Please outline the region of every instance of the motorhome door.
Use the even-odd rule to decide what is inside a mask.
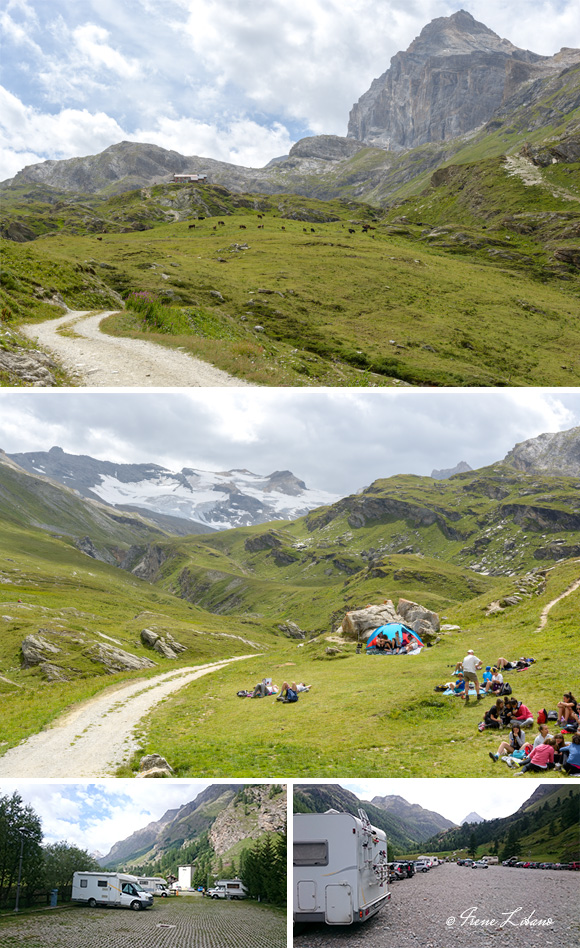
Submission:
[[[325,919],[327,924],[334,924],[339,925],[352,924],[353,920],[353,908],[352,891],[351,886],[347,883],[327,885],[325,892]]]

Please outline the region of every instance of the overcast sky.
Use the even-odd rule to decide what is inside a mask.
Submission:
[[[20,389],[0,389],[0,449],[13,453],[47,450],[56,445],[68,452],[118,462],[153,462],[175,471],[188,467],[214,471],[245,469],[265,476],[276,470],[290,470],[309,487],[347,496],[379,478],[406,472],[428,477],[433,469],[449,468],[464,460],[474,469],[501,460],[515,444],[540,434],[580,426],[580,394],[534,390],[375,390],[253,389],[245,391],[225,388],[209,390],[105,393],[82,390],[38,393]]]
[[[409,45],[430,20],[464,9],[515,45],[551,56],[563,46],[580,47],[578,0],[527,0],[523,3],[497,0],[315,0],[0,0],[0,27],[4,35],[0,87],[0,144],[4,148],[0,166],[0,181],[11,176],[27,164],[96,153],[121,140],[148,142],[189,155],[201,155],[257,168],[288,151],[294,141],[311,134],[346,134],[349,110],[375,79],[387,69],[392,56]]]

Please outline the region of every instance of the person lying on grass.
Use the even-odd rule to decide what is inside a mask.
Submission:
[[[250,697],[262,697],[272,695],[278,693],[278,688],[273,683],[271,678],[264,678],[262,682],[256,685]]]
[[[518,723],[512,726],[507,742],[502,740],[496,753],[489,752],[490,757],[495,763],[501,758],[507,757],[512,755],[514,751],[524,751],[526,742],[525,735]],[[522,752],[522,757],[524,756]]]
[[[290,684],[284,681],[281,692],[275,700],[287,703],[291,703],[298,700],[298,694],[301,692],[308,692],[311,686],[307,685],[304,683],[298,683],[294,682]]]

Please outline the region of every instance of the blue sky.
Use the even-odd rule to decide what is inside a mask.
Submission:
[[[46,450],[56,445],[73,454],[83,454],[119,462],[154,462],[175,471],[187,466],[215,471],[246,468],[259,475],[289,469],[309,486],[345,496],[380,478],[406,472],[429,477],[433,468],[450,468],[462,460],[476,468],[500,461],[516,443],[547,433],[580,426],[580,394],[576,391],[530,389],[514,390],[438,390],[436,395],[425,389],[246,390],[226,389],[109,393],[80,390],[38,393],[25,389],[0,389],[0,448],[9,453]]]
[[[17,791],[25,803],[31,805],[41,819],[45,844],[63,840],[80,848],[106,855],[114,843],[126,838],[149,823],[160,819],[167,810],[177,808],[195,799],[211,783],[206,781],[130,780],[121,779],[95,782],[60,782],[48,780],[41,782],[0,780],[0,795],[5,796]]]
[[[551,56],[563,46],[580,46],[579,0],[528,0],[524,3],[499,0],[349,0],[185,0],[0,0],[0,27],[4,38],[0,75],[0,181],[35,161],[93,154],[121,140],[147,141],[190,155],[201,155],[257,168],[288,151],[294,141],[311,134],[346,134],[349,111],[371,82],[388,68],[391,55],[407,47],[431,18],[450,15],[462,6],[496,32],[521,47]]]

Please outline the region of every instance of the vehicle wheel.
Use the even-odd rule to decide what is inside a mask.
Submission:
[[[136,900],[131,903],[130,907],[135,911],[140,911],[142,906],[141,907],[141,902],[140,902]]]
[[[217,895],[214,895],[210,897],[215,900],[219,898],[218,897]]]
[[[97,905],[97,903],[95,899],[94,898],[90,898],[88,901],[88,906],[91,908],[95,908]]]
[[[162,898],[166,898],[167,897],[167,893],[162,893]]]

